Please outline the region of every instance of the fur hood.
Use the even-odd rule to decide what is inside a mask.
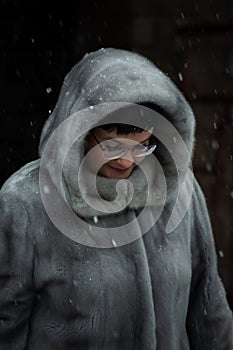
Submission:
[[[62,166],[62,173],[67,195],[74,211],[83,217],[87,217],[119,212],[127,206],[133,209],[139,209],[145,205],[162,205],[166,199],[172,198],[177,191],[177,185],[185,179],[193,149],[195,121],[193,113],[188,103],[172,81],[151,62],[147,59],[138,54],[120,49],[106,48],[87,54],[78,64],[74,66],[64,79],[57,104],[45,124],[42,131],[39,149],[40,154],[43,159],[43,153],[49,153],[50,159],[46,158],[46,163],[52,182],[56,182],[57,170],[51,161],[51,154],[48,150],[49,141],[59,129],[63,136],[53,141],[53,154],[52,158]],[[122,122],[129,109],[133,110],[134,120],[140,121],[140,116],[147,117],[154,123],[155,134],[159,141],[159,146],[155,153],[155,157],[148,157],[143,163],[142,168],[136,168],[128,181],[121,181],[121,186],[117,186],[118,180],[96,176],[96,188],[104,201],[100,202],[95,193],[91,195],[89,186],[91,178],[86,172],[84,176],[77,176],[84,154],[84,140],[89,130],[108,118],[109,122],[114,121],[119,117]],[[157,175],[150,171],[152,162]],[[89,205],[84,197],[88,191]],[[146,178],[143,174],[144,170],[149,174]],[[109,212],[109,203],[113,204]],[[132,184],[135,192],[132,195]],[[180,139],[177,143],[177,134]],[[164,184],[164,173],[166,180]]]

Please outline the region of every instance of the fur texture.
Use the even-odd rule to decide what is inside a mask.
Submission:
[[[0,350],[72,350],[76,349],[89,350],[97,349],[108,350],[233,350],[232,313],[228,305],[224,288],[218,274],[215,247],[204,196],[196,180],[192,178],[187,159],[183,160],[172,134],[165,134],[164,139],[171,140],[169,152],[161,147],[156,155],[163,168],[167,180],[168,192],[162,213],[154,223],[155,210],[161,199],[159,195],[162,184],[157,173],[151,173],[146,182],[140,169],[134,171],[130,179],[135,188],[134,195],[126,209],[115,215],[105,215],[98,213],[99,222],[93,225],[91,208],[84,203],[81,191],[89,193],[88,178],[80,178],[82,186],[77,182],[77,175],[84,153],[84,141],[86,132],[105,116],[109,118],[116,109],[102,103],[150,103],[154,110],[160,111],[180,134],[189,152],[193,150],[194,118],[191,109],[173,83],[148,60],[134,53],[111,48],[97,51],[86,56],[71,71],[65,79],[57,105],[43,128],[40,146],[41,158],[24,166],[9,178],[3,186],[0,193]],[[65,231],[70,224],[70,217],[60,204],[61,184],[72,207],[70,211],[75,219],[82,215],[92,225],[88,233],[76,220],[72,230],[86,238],[87,232],[91,244],[99,238],[103,244],[102,232],[111,244],[98,249],[94,244],[86,245],[59,229],[52,217],[53,213],[61,224],[65,221]],[[193,184],[191,201],[186,214],[172,232],[167,232],[166,227],[178,189],[179,201],[172,222],[177,223],[177,219],[187,196],[190,179]],[[116,232],[129,221],[134,223],[131,229],[122,233],[134,237],[127,245],[115,246],[109,227],[116,227]],[[97,177],[97,186],[103,198],[109,203],[116,195],[116,182]],[[130,186],[123,182],[119,189],[119,204],[125,205],[130,193]],[[42,200],[43,190],[51,204],[52,216],[48,216],[48,211]],[[40,186],[43,177],[48,175],[52,187]],[[169,153],[177,153],[177,175]],[[138,212],[146,202],[146,215],[141,220]],[[71,140],[78,130],[82,136],[72,145]],[[50,150],[51,141],[57,130],[61,131]],[[72,123],[66,127],[65,121],[73,115]],[[99,205],[98,198],[91,197],[92,204]],[[60,191],[57,197],[52,196],[52,189]],[[159,115],[154,113],[154,122],[158,121]],[[146,173],[151,169],[145,161]],[[63,166],[63,173],[57,176]]]

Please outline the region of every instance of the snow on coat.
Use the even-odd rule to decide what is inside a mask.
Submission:
[[[163,196],[164,182],[154,173],[145,179],[140,168],[136,168],[129,179],[134,187],[134,196],[124,209],[116,213],[108,211],[116,195],[117,179],[108,179],[97,175],[97,187],[105,201],[101,211],[99,198],[91,196],[91,202],[87,203],[82,196],[83,186],[88,195],[88,182],[85,176],[79,179],[77,174],[84,156],[85,137],[89,130],[106,117],[134,109],[135,115],[142,110],[153,118],[156,126],[158,113],[176,128],[191,156],[193,151],[195,122],[193,112],[181,93],[166,75],[147,59],[137,54],[119,49],[107,48],[88,54],[66,75],[57,104],[42,130],[40,145],[40,159],[26,165],[8,179],[1,189],[0,286],[0,349],[19,350],[58,350],[85,349],[122,350],[189,350],[233,350],[232,313],[227,303],[225,291],[217,271],[217,262],[214,242],[204,197],[186,159],[181,162],[180,183],[177,179],[177,170],[162,145],[155,154],[163,169],[166,179],[167,193]],[[49,153],[49,143],[55,133],[67,120],[73,121],[68,127],[69,135],[62,133],[56,140],[55,154]],[[80,137],[72,146],[66,156],[62,153],[69,145],[69,138],[73,129],[80,131]],[[133,222],[131,229],[123,232],[128,241],[122,244],[117,241],[120,227]],[[120,194],[121,205],[127,203],[126,198],[130,192],[130,186],[125,183]],[[192,184],[191,200],[181,218],[182,205],[189,193]],[[182,154],[176,148],[176,139],[172,145],[180,160]],[[84,220],[84,226],[75,223],[78,218]],[[60,182],[64,185],[64,193],[59,190]],[[44,178],[50,179],[49,185],[43,184]],[[60,163],[62,178],[57,176]],[[172,229],[167,230],[170,217]],[[80,237],[71,236],[78,230]],[[145,170],[150,170],[150,166],[145,162]],[[180,199],[179,205],[175,202],[178,194]],[[145,216],[140,218],[142,208]],[[150,106],[152,110],[142,106]]]

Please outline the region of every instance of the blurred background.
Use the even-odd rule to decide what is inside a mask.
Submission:
[[[38,158],[37,150],[41,128],[54,106],[64,77],[71,67],[87,53],[103,47],[113,47],[131,50],[144,55],[150,59],[170,77],[181,90],[192,107],[197,118],[196,143],[193,161],[194,172],[205,194],[214,232],[218,257],[219,271],[227,291],[227,297],[233,309],[233,193],[233,134],[233,0],[199,0],[190,2],[186,0],[169,0],[165,1],[145,0],[126,0],[70,1],[62,2],[21,0],[23,1],[0,0],[0,115],[1,119],[0,186],[15,171],[28,162]]]

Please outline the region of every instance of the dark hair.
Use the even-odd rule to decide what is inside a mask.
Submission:
[[[144,132],[142,131],[146,130],[139,127],[133,126],[135,125],[117,123],[112,123],[108,124],[100,125],[99,127],[105,130],[110,132],[114,130],[116,130],[117,135],[118,134],[125,135],[132,133],[133,134]]]
[[[114,123],[110,123],[112,124],[108,124],[100,125],[99,127],[109,132],[116,130],[117,135],[127,135],[131,133],[134,134],[143,132],[144,130],[148,128],[148,129],[152,127],[149,126],[144,128],[137,127],[133,125],[128,124]],[[150,138],[150,144],[156,143],[157,145],[158,143],[158,139],[152,134]]]

